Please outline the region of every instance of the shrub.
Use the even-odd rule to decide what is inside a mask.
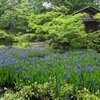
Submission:
[[[72,38],[70,42],[70,47],[69,45],[70,48],[68,49],[87,49],[87,42],[85,37],[83,38],[79,35],[80,36],[72,37]],[[74,33],[73,35],[75,35]],[[72,35],[71,34],[71,36],[72,36]]]
[[[16,37],[15,37],[14,41],[19,42],[30,42],[35,41],[36,37],[36,35],[34,34],[25,34],[21,36],[20,35]]]
[[[73,49],[77,48],[81,49],[79,48],[84,48],[84,42],[83,38],[86,36],[85,31],[84,32],[85,28],[84,24],[80,19],[81,17],[85,15],[85,13],[82,14],[82,13],[71,16],[72,15],[66,15],[68,11],[68,9],[64,7],[64,10],[63,7],[55,7],[57,8],[52,8],[54,9],[50,12],[44,13],[45,14],[34,15],[34,14],[30,16],[29,20],[29,24],[28,25],[32,30],[32,31],[38,35],[38,36],[37,39],[41,41],[41,36],[44,37],[41,35],[42,36],[39,35],[38,34],[42,33],[45,37],[47,39],[49,40],[49,44],[51,48],[56,49],[66,49],[73,48]],[[81,41],[78,41],[78,39],[82,39],[82,40],[81,42],[83,45],[82,47],[80,43],[76,43]],[[73,40],[74,37],[77,40]],[[44,39],[44,38],[42,39],[43,41]],[[79,47],[77,46],[78,44],[79,46]],[[76,41],[78,42],[75,42]]]
[[[99,97],[93,94],[88,90],[85,88],[84,88],[80,90],[76,90],[76,94],[75,95],[77,99],[78,100],[100,100],[100,98],[97,98]],[[96,93],[97,95],[97,92]]]
[[[7,48],[3,45],[0,45],[0,49],[2,49]]]
[[[10,43],[13,42],[14,38],[10,35],[5,32],[4,30],[0,30],[0,40],[6,42],[6,43]]]
[[[42,34],[37,34],[34,40],[36,42],[41,41],[45,41],[46,40],[44,35]]]
[[[87,47],[87,45],[86,36],[82,37],[80,34],[76,34],[74,33],[72,34],[66,34],[65,36],[61,37],[59,35],[59,38],[56,34],[55,37],[53,34],[54,38],[53,36],[48,42],[50,46],[54,49],[68,50],[69,49],[73,50],[74,49],[86,49]]]
[[[37,98],[40,98],[44,100],[100,100],[99,96],[100,94],[100,92],[98,91],[94,94],[92,94],[89,90],[85,88],[81,89],[76,89],[74,93],[73,89],[74,90],[72,85],[65,83],[60,87],[59,88],[57,92],[56,90],[56,86],[54,82],[53,84],[50,80],[50,82],[47,82],[43,84],[37,84],[37,82],[34,83],[29,86],[20,87],[20,90],[15,93],[13,91],[6,88],[5,87],[6,92],[4,94],[1,98],[0,100],[20,100],[18,99],[23,100],[30,100],[33,96]]]
[[[0,39],[4,39],[5,37],[9,36],[5,31],[0,29]]]
[[[27,42],[18,42],[18,43],[13,45],[14,48],[25,48],[30,47],[30,44]]]
[[[86,39],[87,41],[87,48],[95,50],[98,52],[100,52],[100,31],[96,31],[98,32],[89,33]]]
[[[42,34],[34,34],[30,33],[32,34],[23,34],[25,35],[15,37],[14,40],[16,42],[33,42],[44,41],[45,40],[45,36]]]
[[[11,36],[6,36],[5,38],[5,42],[8,42],[9,43],[13,42],[14,38]]]
[[[83,40],[81,42],[84,42],[83,39],[86,37],[86,34],[84,30],[84,26],[83,22],[78,19],[83,16],[81,15],[83,14],[76,14],[78,15],[64,17],[62,18],[63,17],[56,18],[51,22],[52,24],[53,25],[49,26],[49,34],[55,37],[51,38],[53,40],[49,40],[53,42],[49,45],[53,47],[51,48],[55,48],[66,49],[64,50],[69,49],[74,49],[78,48],[79,49],[84,47],[85,46],[81,46],[80,43],[79,39],[80,40]],[[55,34],[55,36],[53,35],[51,34]],[[78,45],[81,47],[76,46]]]
[[[5,96],[0,99],[1,100],[30,100],[31,96],[32,98],[33,93],[31,87],[32,86],[27,86],[23,87],[20,91],[15,93],[11,90],[7,89],[5,89],[6,91],[4,95]]]
[[[35,34],[25,34],[20,37],[20,41],[25,42],[25,41],[28,42],[33,40],[34,41]]]

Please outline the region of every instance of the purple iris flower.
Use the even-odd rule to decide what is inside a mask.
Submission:
[[[100,87],[97,85],[95,85],[94,88],[97,89]]]
[[[82,72],[81,71],[77,74],[80,76],[82,76]]]
[[[68,55],[68,52],[65,52],[66,55]]]
[[[4,66],[8,66],[8,62],[7,64],[5,61]]]
[[[38,69],[38,72],[40,72],[40,69]]]
[[[59,63],[62,61],[58,60],[58,64]]]
[[[71,78],[69,77],[71,76],[69,72],[67,75],[67,78]]]
[[[48,71],[48,75],[50,75],[50,73],[52,72]]]
[[[22,71],[23,70],[16,70],[16,71],[19,75]]]
[[[64,72],[64,76],[65,75],[68,73]]]
[[[60,84],[59,83],[55,86],[58,88],[60,88]]]
[[[79,72],[81,71],[77,68],[77,65],[74,69],[74,71],[78,73]]]
[[[95,79],[90,80],[92,81],[93,84],[95,81]]]
[[[0,56],[0,59],[4,57]]]
[[[79,87],[79,85],[75,86],[76,89],[80,88]]]
[[[28,70],[29,69],[25,66],[24,65],[22,69],[24,70]]]
[[[5,51],[0,49],[0,54],[3,54],[4,52]]]
[[[45,60],[50,60],[50,58],[51,57],[47,56],[46,55]]]
[[[87,71],[90,73],[94,72],[93,71],[93,68],[91,68]]]
[[[40,58],[41,61],[44,61],[44,58]]]
[[[48,71],[44,70],[44,74],[47,74],[47,72]]]
[[[16,63],[16,60],[14,59],[12,59],[12,64]]]
[[[32,64],[31,66],[30,64],[30,68],[33,68]]]
[[[65,64],[65,68],[69,69],[67,70],[71,69],[71,67]]]
[[[52,63],[50,62],[46,63],[49,65]]]
[[[22,78],[27,79],[31,77],[27,75],[26,75]]]

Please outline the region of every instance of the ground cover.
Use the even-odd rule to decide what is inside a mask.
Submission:
[[[99,54],[92,50],[69,51],[68,51],[62,54],[58,53],[54,53],[48,50],[46,50],[38,48],[28,48],[24,49],[24,48],[19,49],[7,48],[5,49],[0,49],[0,87],[7,84],[11,85],[15,84],[15,87],[18,92],[15,93],[12,91],[7,90],[5,94],[2,96],[0,100],[19,100],[18,98],[20,98],[20,100],[28,100],[33,96],[46,100],[87,100],[86,97],[89,100],[99,100],[100,81],[99,76],[100,78],[100,54]]]

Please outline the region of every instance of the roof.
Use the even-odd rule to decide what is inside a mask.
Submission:
[[[95,14],[100,12],[99,10],[89,6],[85,7],[73,13],[72,14],[72,15],[83,12],[88,12],[92,14],[90,15],[95,15]]]

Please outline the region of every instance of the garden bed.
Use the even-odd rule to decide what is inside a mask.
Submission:
[[[40,98],[44,100],[50,99],[51,100],[56,100],[54,99],[61,100],[74,100],[72,99],[79,100],[87,98],[89,99],[87,100],[91,100],[91,98],[95,98],[92,100],[99,100],[100,80],[99,81],[100,65],[100,55],[94,51],[92,50],[86,50],[72,51],[68,51],[62,54],[58,53],[54,53],[48,50],[37,48],[28,48],[16,49],[11,48],[7,49],[0,49],[0,88],[2,94],[5,90],[1,86],[10,88],[15,91],[9,91],[9,89],[8,88],[4,94],[3,98],[7,98],[5,100],[9,100],[9,98],[16,99],[21,97],[25,99],[26,98],[34,100],[33,98]],[[13,87],[9,85],[14,83]],[[4,99],[0,99],[1,100],[3,100]]]

